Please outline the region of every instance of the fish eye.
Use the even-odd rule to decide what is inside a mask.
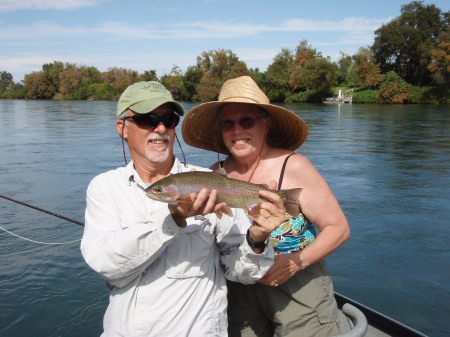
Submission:
[[[157,193],[161,193],[162,191],[162,187],[161,186],[158,186],[154,187],[153,191]]]

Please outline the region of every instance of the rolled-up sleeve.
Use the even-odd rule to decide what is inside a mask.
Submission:
[[[218,220],[218,224],[216,228],[216,239],[219,245],[220,251],[220,260],[225,270],[225,276],[227,279],[245,284],[253,284],[258,280],[263,277],[273,264],[274,260],[274,255],[273,248],[268,244],[262,254],[255,254],[245,239],[246,232],[250,225],[249,220],[242,209],[233,209],[234,217],[225,216]]]

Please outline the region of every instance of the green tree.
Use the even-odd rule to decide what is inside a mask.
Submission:
[[[368,87],[373,88],[377,86],[384,80],[384,76],[382,75],[379,67],[374,61],[374,56],[372,51],[368,48],[364,48],[362,47],[353,57],[355,64],[354,70],[358,76],[361,80],[360,85]]]
[[[289,83],[290,87],[293,91],[298,91],[302,86],[300,82],[299,75],[300,72],[305,65],[317,59],[318,58],[322,57],[321,53],[317,51],[310,46],[306,40],[302,40],[296,48],[292,67],[289,69],[290,75]]]
[[[46,92],[47,98],[51,98],[60,91],[60,73],[69,67],[64,65],[64,63],[59,61],[55,61],[52,63],[43,64],[42,69],[46,88]],[[68,65],[70,64],[65,64]]]
[[[340,52],[340,57],[337,63],[338,69],[339,71],[338,82],[343,84],[347,86],[353,87],[360,83],[361,83],[361,79],[358,75],[355,69],[355,63],[352,56],[348,55],[344,53]]]
[[[202,70],[197,66],[189,66],[187,69],[183,78],[183,82],[184,92],[183,96],[185,101],[200,101],[196,93],[196,89],[199,84],[203,74]]]
[[[175,100],[180,101],[178,100],[183,100],[184,88],[183,77],[183,73],[179,67],[175,65],[174,65],[170,73],[161,77],[161,83],[171,92],[174,99]]]
[[[102,83],[102,80],[101,73],[97,68],[90,66],[88,67],[84,66],[80,67],[80,68],[82,75],[83,80],[82,81],[84,85],[95,84]]]
[[[1,98],[8,99],[21,99],[26,98],[25,90],[24,88],[24,84],[20,83],[13,83],[4,93],[0,95]]]
[[[158,81],[159,83],[159,80],[156,73],[156,70],[150,70],[148,71],[144,71],[144,73],[140,75],[140,80],[143,81]]]
[[[119,97],[122,92],[130,85],[139,81],[139,76],[138,72],[133,70],[116,67],[110,67],[107,72],[101,74],[102,82],[109,84],[115,93],[115,96]]]
[[[71,94],[71,99],[89,99],[98,100],[115,99],[116,96],[113,93],[112,87],[108,84],[105,85],[99,93],[98,88],[99,85],[103,84],[102,79],[102,75],[100,71],[96,68],[91,66],[87,67],[82,65],[79,69],[81,76],[81,82],[78,88],[75,92]],[[104,93],[107,92],[107,94]]]
[[[24,76],[24,81],[26,96],[26,98],[35,99],[48,99],[53,97],[54,93],[49,86],[45,75],[43,71],[33,72]]]
[[[441,84],[450,85],[450,30],[440,36],[440,42],[436,48],[431,51],[431,60],[428,68],[433,75],[433,77],[436,83]]]
[[[113,100],[117,99],[117,94],[110,84],[106,83],[93,83],[95,84],[90,84],[87,88],[86,92],[89,99],[96,100]]]
[[[397,74],[393,70],[387,73],[384,81],[381,85],[378,94],[377,98],[380,103],[398,103],[396,104],[406,103],[410,97],[408,83],[405,81]]]
[[[268,67],[266,72],[260,76],[256,82],[272,102],[284,102],[286,94],[289,90],[289,78],[290,70],[293,66],[294,54],[289,48],[282,48],[280,52],[274,58],[272,63]]]
[[[230,50],[220,49],[202,53],[201,56],[197,57],[197,66],[203,73],[202,77],[196,89],[198,99],[204,102],[214,100],[216,100],[221,87],[227,79],[245,75],[250,75],[250,72],[244,62],[240,61],[238,57]]]
[[[375,31],[375,39],[372,48],[375,54],[376,62],[380,67],[383,74],[393,70],[409,83],[417,85],[424,85],[432,82],[431,71],[427,68],[431,60],[431,51],[436,48],[438,43],[437,38],[440,34],[448,30],[448,24],[440,10],[434,5],[423,5],[421,1],[414,1],[401,7],[401,15],[390,22],[384,25]]]
[[[318,58],[305,64],[300,71],[298,75],[298,87],[302,89],[317,91],[325,91],[329,89],[333,86],[337,84],[338,77],[339,71],[337,65],[324,58]]]
[[[0,74],[0,96],[1,96],[5,93],[8,88],[12,87],[14,83],[13,81],[13,77],[11,73],[5,71],[1,71]]]
[[[80,99],[82,98],[77,98],[75,94],[77,90],[81,87],[83,77],[80,69],[66,69],[59,74],[60,89],[59,92],[63,98],[72,99]]]

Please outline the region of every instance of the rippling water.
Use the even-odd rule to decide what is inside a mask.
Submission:
[[[308,123],[310,133],[306,142],[298,151],[307,156],[328,181],[348,217],[352,231],[352,239],[328,259],[336,290],[341,293],[396,319],[430,336],[450,336],[448,321],[450,314],[450,251],[448,247],[450,204],[450,110],[448,106],[326,105],[286,104],[286,108],[296,112]],[[84,221],[85,191],[90,180],[99,173],[124,164],[120,139],[114,129],[116,102],[40,101],[0,100],[0,194],[11,197],[80,221]],[[0,252],[2,259],[0,266],[0,336],[100,336],[102,329],[102,319],[109,296],[103,280],[87,267],[81,257],[78,242],[62,245],[46,245],[24,241],[0,230]],[[81,238],[83,227],[0,198],[1,227],[30,239],[43,242],[67,242]],[[188,147],[182,142],[188,161],[205,166],[216,160],[217,155]],[[184,108],[189,109],[196,104],[185,103]]]

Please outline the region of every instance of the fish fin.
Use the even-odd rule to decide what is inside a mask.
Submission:
[[[246,207],[246,212],[251,211],[255,206],[259,204],[259,202],[258,202],[251,204]]]
[[[286,196],[286,200],[284,200],[284,205],[286,209],[286,212],[293,216],[297,216],[300,211],[300,207],[298,202],[300,194],[301,193],[303,189],[301,188],[293,188],[295,189],[282,190],[282,192],[284,192]]]
[[[220,219],[222,218],[223,214],[224,213],[220,210],[216,210],[218,211],[215,211],[216,216]]]
[[[233,217],[233,213],[230,207],[226,206],[216,211],[215,212],[216,216],[220,219],[222,218],[223,214],[225,214],[231,217]]]
[[[228,206],[226,206],[222,208],[221,211],[225,214],[231,217],[233,217],[233,213],[230,207]]]
[[[222,167],[221,167],[217,169],[212,172],[225,176],[227,176],[227,174],[226,170]]]

